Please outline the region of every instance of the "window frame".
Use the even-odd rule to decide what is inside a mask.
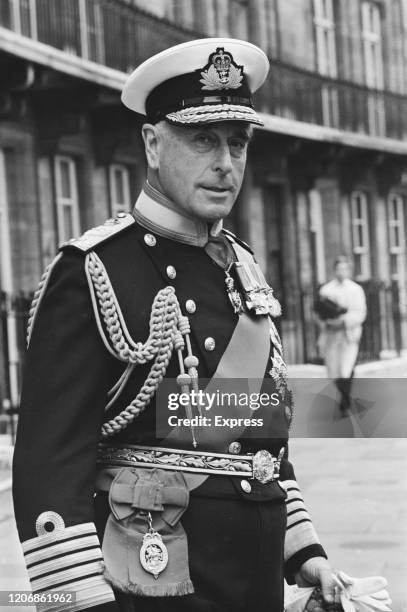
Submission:
[[[320,75],[329,79],[336,79],[338,76],[338,66],[336,32],[335,13],[333,0],[313,0],[314,17],[313,17],[315,37],[316,70]],[[338,92],[336,86],[331,83],[322,80],[321,85],[321,97],[323,124],[330,127],[338,127],[339,123],[339,113]]]
[[[388,250],[390,258],[390,277],[394,280],[401,282],[403,282],[405,274],[405,240],[406,236],[405,229],[405,200],[402,195],[394,192],[390,192],[387,199],[387,217],[388,239]],[[393,228],[398,227],[399,231],[399,245],[392,244]],[[391,259],[394,255],[396,258],[397,273],[391,273],[392,264]],[[395,218],[393,212],[393,204],[395,200],[398,211]]]
[[[352,249],[354,260],[360,256],[360,274],[355,274],[356,280],[366,280],[370,278],[371,274],[370,247],[369,224],[369,220],[368,197],[366,193],[362,191],[355,191],[351,193],[350,202],[351,223],[352,237]],[[361,208],[361,216],[359,217],[357,213],[357,199],[360,198]],[[359,227],[362,227],[362,245],[359,244]]]
[[[362,5],[362,26],[361,30],[366,81],[366,85],[370,88],[375,89],[382,90],[384,85],[383,37],[382,33],[380,9],[378,5],[371,0],[363,0]],[[368,49],[372,50],[374,46],[374,50],[372,55],[368,53]],[[374,62],[369,61],[374,57]]]
[[[383,35],[381,21],[380,7],[372,0],[363,0],[361,7],[361,28],[362,50],[365,74],[365,82],[368,89],[375,90],[367,94],[368,128],[369,134],[375,136],[384,137],[386,130],[385,108],[383,95],[377,91],[381,92],[384,87],[384,67],[383,44]]]
[[[80,235],[81,231],[80,226],[79,203],[77,171],[77,167],[75,159],[68,155],[58,155],[54,156],[54,172],[55,196],[57,219],[57,233],[58,243],[60,243]],[[71,197],[67,199],[62,193],[62,181],[61,164],[68,163],[69,181]],[[68,237],[64,221],[64,208],[68,206],[71,210],[71,215],[73,235]]]
[[[322,202],[321,193],[316,189],[310,190],[308,195],[309,203],[309,227],[311,238],[314,241],[315,249],[314,257],[315,255],[315,268],[314,272],[317,283],[320,285],[326,282],[326,259],[324,233],[324,223]]]
[[[314,0],[314,20],[317,68],[319,74],[332,78],[337,78],[338,74],[337,49],[336,46],[336,26],[333,0]],[[327,44],[325,44],[325,34],[327,39]],[[328,11],[323,10],[328,6]]]
[[[248,24],[249,20],[249,5],[248,0],[228,0],[229,24],[229,32],[230,36],[240,39],[246,39],[249,35],[249,28]]]
[[[113,163],[108,166],[109,182],[109,196],[110,212],[113,218],[120,212],[129,212],[132,206],[130,184],[130,173],[129,169],[126,165],[119,163]],[[120,171],[125,178],[123,184],[124,202],[120,203],[117,198],[116,171]]]

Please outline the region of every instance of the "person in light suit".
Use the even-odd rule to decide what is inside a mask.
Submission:
[[[366,300],[363,288],[357,283],[351,280],[351,266],[349,260],[344,256],[339,256],[335,262],[334,267],[335,278],[321,287],[319,293],[319,301],[327,300],[338,306],[338,314],[327,318],[318,316],[321,332],[319,338],[319,350],[324,359],[328,377],[335,380],[337,387],[341,394],[340,407],[341,411],[344,415],[348,412],[350,404],[350,394],[354,368],[356,363],[362,331],[362,327],[366,317]]]

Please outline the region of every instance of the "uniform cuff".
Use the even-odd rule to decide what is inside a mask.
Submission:
[[[65,528],[62,517],[54,512],[48,512],[41,514],[37,521],[37,530],[38,536],[22,543],[25,560],[33,592],[36,596],[35,600],[38,610],[45,611],[54,611],[75,612],[114,601],[114,595],[110,586],[103,577],[104,565],[100,546],[94,523],[85,523]],[[51,524],[55,527],[50,533],[45,530],[47,524]],[[73,594],[71,596],[61,597],[61,592]]]
[[[320,544],[312,544],[300,550],[291,557],[285,564],[284,570],[285,578],[288,584],[295,584],[295,574],[299,571],[301,567],[308,559],[316,557],[321,557],[328,558],[323,548]]]
[[[287,514],[287,524],[285,541],[284,554],[287,581],[290,584],[294,583],[294,574],[306,560],[313,557],[322,556],[326,558],[325,552],[321,545],[304,502],[301,492],[295,480],[287,480],[280,482],[287,494],[286,502]]]

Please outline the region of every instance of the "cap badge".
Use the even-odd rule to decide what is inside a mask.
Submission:
[[[206,65],[201,73],[202,79],[198,82],[202,83],[202,90],[236,89],[240,87],[243,79],[242,71],[244,66],[239,66],[234,62],[232,54],[224,50],[224,48],[217,48],[216,51],[209,56],[208,64]]]

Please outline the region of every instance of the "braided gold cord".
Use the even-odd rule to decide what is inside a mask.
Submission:
[[[120,359],[131,364],[144,364],[154,359],[151,369],[142,387],[134,400],[117,416],[103,424],[101,434],[103,439],[115,434],[126,428],[149,404],[165,374],[174,348],[174,342],[177,336],[181,315],[180,307],[173,287],[166,287],[158,292],[153,302],[149,325],[149,336],[145,343],[140,342],[136,343],[131,338],[124,321],[118,302],[103,264],[97,255],[93,252],[87,257],[86,264],[93,286],[110,341],[115,352]]]
[[[145,343],[133,341],[127,329],[116,297],[103,263],[95,253],[91,253],[87,263],[105,325],[113,347],[119,358],[124,361],[139,364],[144,364],[154,358],[162,341],[163,318],[165,313],[164,305],[167,297],[161,291],[157,293],[153,303],[149,326],[149,336]]]
[[[163,378],[167,369],[173,350],[173,339],[177,330],[177,326],[179,307],[173,288],[168,287],[159,291],[160,297],[167,298],[161,309],[164,315],[163,320],[162,339],[153,364],[151,369],[141,389],[134,400],[118,415],[114,418],[107,422],[102,427],[102,437],[105,438],[115,434],[128,426],[147,406],[150,402]]]

